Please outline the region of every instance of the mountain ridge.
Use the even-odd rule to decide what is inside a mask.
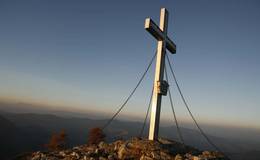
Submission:
[[[42,146],[47,143],[52,133],[57,132],[64,128],[69,138],[68,147],[85,144],[87,141],[88,130],[93,127],[102,126],[107,120],[94,120],[86,118],[66,118],[48,114],[36,114],[32,113],[26,114],[16,114],[12,113],[0,112],[0,115],[9,121],[14,124],[19,134],[18,139],[24,139],[24,141],[20,141],[19,147],[21,152],[33,151],[42,150],[46,149]],[[139,122],[131,122],[116,120],[111,125],[106,131],[107,137],[107,142],[112,142],[120,138],[128,139],[134,136],[139,135],[138,130],[141,129],[142,124]],[[242,143],[238,143],[234,141],[228,139],[211,136],[210,137],[216,144],[229,153],[237,153],[241,152],[245,153],[248,152],[253,151],[254,148],[242,149],[248,147]],[[185,141],[187,144],[203,150],[212,150],[198,132],[191,129],[181,128]],[[178,140],[176,133],[175,125],[168,127],[161,127],[160,134],[164,137],[169,137],[167,138]],[[146,127],[145,132],[146,134],[148,131]],[[258,154],[256,149],[256,152],[253,154]]]

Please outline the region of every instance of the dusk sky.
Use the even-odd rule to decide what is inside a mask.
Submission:
[[[256,0],[198,0],[167,0],[128,1],[118,0],[103,1],[97,0],[22,0],[0,0],[0,99],[15,102],[37,103],[57,106],[57,108],[68,107],[72,110],[87,109],[111,113],[116,111],[135,86],[156,50],[156,40],[144,28],[145,18],[150,17],[159,24],[160,7],[166,7],[169,12],[169,19],[168,36],[177,44],[177,54],[167,53],[172,63],[180,86],[195,116],[199,122],[240,126],[246,126],[260,129],[260,41],[260,2]],[[141,86],[123,111],[124,114],[144,116],[152,88],[155,62],[149,71]],[[178,117],[184,120],[189,118],[171,77],[169,82],[173,96]],[[162,118],[172,117],[168,97],[163,97]]]

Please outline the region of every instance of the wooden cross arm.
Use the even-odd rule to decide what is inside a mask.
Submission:
[[[145,23],[145,29],[150,33],[158,40],[161,41],[159,40],[164,40],[164,34],[161,30],[150,18],[146,18]],[[176,52],[176,44],[175,46],[174,41],[173,43],[167,35],[166,40],[166,48],[173,54],[177,53]]]

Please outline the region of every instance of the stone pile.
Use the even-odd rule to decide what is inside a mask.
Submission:
[[[220,153],[207,151],[202,152],[196,149],[182,144],[177,142],[161,139],[157,142],[151,141],[144,139],[132,138],[134,139],[124,141],[120,140],[110,143],[101,142],[97,145],[84,145],[75,147],[71,149],[62,150],[58,151],[40,152],[35,152],[28,156],[22,158],[28,160],[76,160],[116,160],[120,159],[125,160],[223,160],[224,158]]]

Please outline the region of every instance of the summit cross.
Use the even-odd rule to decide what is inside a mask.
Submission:
[[[152,106],[150,122],[149,135],[149,140],[157,140],[159,131],[160,115],[162,96],[168,95],[167,94],[168,87],[168,83],[164,80],[164,75],[165,59],[166,49],[167,49],[173,54],[177,53],[176,52],[176,46],[167,35],[168,21],[168,12],[166,8],[162,8],[160,14],[160,23],[159,28],[150,18],[146,18],[145,23],[145,29],[157,39],[157,55],[156,62],[155,75],[153,92],[152,101]]]

